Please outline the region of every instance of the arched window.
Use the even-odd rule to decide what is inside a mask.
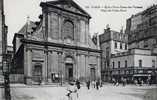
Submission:
[[[65,21],[63,27],[63,38],[65,39],[70,38],[68,39],[74,40],[74,25],[72,21]]]

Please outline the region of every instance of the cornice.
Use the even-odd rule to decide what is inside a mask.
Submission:
[[[63,48],[71,49],[80,50],[87,51],[91,52],[102,53],[102,50],[93,49],[85,47],[75,46],[63,44],[57,43],[48,42],[44,41],[39,41],[26,39],[22,39],[21,42],[23,42],[25,44],[32,44],[46,46],[51,46]]]
[[[44,8],[43,9],[46,9],[48,7],[55,8],[63,11],[77,15],[83,16],[89,18],[87,19],[91,19],[91,16],[83,14],[78,13],[68,10],[61,8],[57,6],[51,4],[41,3],[40,6]],[[47,10],[43,10],[45,11]],[[48,10],[48,12],[49,12],[49,11]]]

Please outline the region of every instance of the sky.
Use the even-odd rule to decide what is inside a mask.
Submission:
[[[157,0],[72,0],[74,1],[79,5],[87,12],[91,15],[92,18],[90,20],[90,35],[92,35],[95,33],[99,33],[99,34],[103,33],[104,28],[106,28],[106,25],[109,24],[110,28],[113,30],[120,31],[121,28],[126,26],[126,19],[127,19],[132,16],[132,15],[142,11],[154,4],[157,4]],[[28,15],[30,18],[30,20],[35,21],[39,21],[38,15],[42,14],[42,13],[40,5],[40,2],[45,2],[46,0],[8,0],[4,0],[4,11],[6,19],[5,22],[8,27],[8,44],[11,45],[12,45],[12,41],[14,34],[18,32],[26,22]],[[48,0],[46,1],[51,1],[53,0]],[[120,10],[121,8],[121,12]]]

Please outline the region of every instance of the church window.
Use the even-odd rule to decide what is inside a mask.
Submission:
[[[64,25],[63,26],[63,33],[64,39],[70,38],[68,39],[74,40],[74,26],[73,22],[69,21],[65,21]]]

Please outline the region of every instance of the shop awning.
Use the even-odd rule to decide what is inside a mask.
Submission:
[[[133,75],[133,77],[147,77],[152,75],[149,74],[135,74],[137,75]]]

